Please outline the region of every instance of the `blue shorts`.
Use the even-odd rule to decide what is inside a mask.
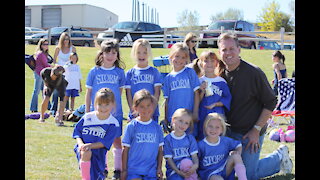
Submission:
[[[223,170],[217,173],[212,173],[208,175],[209,176],[205,178],[210,179],[210,177],[214,175],[218,175],[222,177],[223,179],[228,180],[233,180],[235,177],[235,172],[233,169],[231,173],[229,173],[231,174],[227,176],[226,171],[226,166]],[[203,178],[205,179],[204,176]]]
[[[129,174],[128,172],[127,179],[128,180],[139,178],[145,180],[157,180],[157,178],[155,177],[150,177],[147,175],[146,175],[130,174],[132,173]]]
[[[65,95],[66,96],[71,97],[75,97],[79,96],[79,90],[75,89],[67,89]]]
[[[122,131],[123,119],[123,115],[119,115],[121,116],[113,116],[118,120],[120,127],[120,131],[118,131],[118,134],[117,132],[116,137],[121,137],[122,135]]]

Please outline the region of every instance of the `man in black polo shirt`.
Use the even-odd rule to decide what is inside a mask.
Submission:
[[[221,76],[227,81],[232,97],[230,111],[226,113],[227,123],[231,125],[226,135],[242,142],[242,158],[245,165],[248,179],[258,179],[278,173],[280,170],[285,173],[290,173],[292,169],[292,162],[288,153],[288,147],[284,145],[281,146],[269,156],[263,159],[259,160],[260,153],[264,138],[266,127],[267,129],[267,121],[271,115],[273,110],[276,106],[277,100],[264,72],[258,67],[240,59],[240,48],[238,40],[235,35],[228,33],[219,35],[218,42],[219,53],[225,68]]]
[[[65,106],[65,102],[64,104],[63,101],[65,95],[66,87],[68,83],[65,79],[63,75],[62,75],[65,71],[63,67],[58,65],[52,68],[50,67],[45,68],[41,70],[40,74],[44,82],[43,96],[44,96],[42,103],[41,109],[41,113],[39,121],[41,123],[45,122],[44,121],[44,115],[45,111],[47,108],[50,97],[54,90],[56,89],[58,92],[60,100],[58,108],[58,112],[55,118],[55,122],[57,126],[63,126],[62,117]]]

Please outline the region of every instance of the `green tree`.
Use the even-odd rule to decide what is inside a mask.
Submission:
[[[290,31],[292,30],[291,25],[290,16],[282,12],[280,12],[280,5],[274,1],[269,4],[267,4],[265,8],[262,9],[262,14],[258,17],[260,22],[258,24],[261,28],[262,31],[279,31],[281,27],[284,27],[286,31]]]
[[[200,30],[199,23],[199,18],[200,16],[198,12],[197,11],[193,11],[193,12],[186,9],[186,10],[183,11],[177,16],[178,30],[184,31],[191,30]]]
[[[228,9],[224,12],[218,12],[217,14],[213,15],[211,15],[210,19],[211,23],[217,20],[243,20],[244,16],[242,11],[238,9],[228,8],[230,9]]]

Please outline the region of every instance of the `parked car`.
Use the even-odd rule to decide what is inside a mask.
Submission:
[[[295,44],[291,44],[285,43],[284,44],[283,50],[295,50]]]
[[[32,27],[25,27],[25,41],[29,41],[30,40],[32,35],[38,33],[36,32],[46,31],[44,29]]]
[[[97,43],[100,45],[103,40],[111,38],[115,38],[119,40],[120,47],[121,46],[132,46],[133,42],[138,39],[143,37],[144,38],[149,38],[148,35],[162,35],[164,34],[162,29],[159,25],[151,23],[138,21],[123,21],[125,22],[120,22],[116,24],[109,29],[105,31],[107,33],[99,33],[97,37]],[[151,43],[152,47],[160,47],[160,45],[154,45]],[[162,48],[162,43],[161,46]]]
[[[167,48],[171,48],[173,44],[174,44],[178,42],[183,42],[185,37],[183,36],[171,35],[167,35],[167,38],[169,38],[172,40],[168,40],[167,43]]]
[[[281,47],[277,42],[273,41],[259,41],[258,44],[258,49],[263,50],[280,50],[281,48]]]
[[[224,30],[241,31],[254,31],[254,26],[253,24],[246,21],[238,20],[219,20],[214,22],[208,26],[207,30],[221,30],[222,25],[224,28]],[[204,39],[200,40],[199,45],[198,47],[203,48],[209,48],[207,47],[217,48],[217,41],[215,40],[205,40],[206,37],[207,38],[216,38],[221,34],[219,33],[214,33],[207,32],[200,34],[200,37]],[[244,48],[255,49],[256,49],[256,45],[255,41],[245,40],[239,40],[240,46]],[[255,34],[243,34],[241,33],[236,35],[240,38],[244,37],[251,38],[257,38]]]
[[[51,44],[53,45],[57,45],[59,41],[60,36],[63,32],[76,31],[88,31],[88,30],[80,28],[68,27],[54,27],[50,29],[51,39]],[[80,46],[93,47],[94,45],[94,40],[87,39],[73,40],[71,39],[73,45]],[[31,39],[29,40],[30,44],[37,44],[40,38],[48,38],[48,33],[39,33],[31,36]],[[71,38],[80,38],[93,38],[93,35],[90,33],[75,33],[71,32]]]

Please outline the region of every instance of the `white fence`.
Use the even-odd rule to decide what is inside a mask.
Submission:
[[[254,34],[258,35],[265,34],[278,34],[280,35],[280,39],[268,39],[264,37],[250,38],[246,38],[240,37],[237,39],[242,40],[255,41],[256,43],[260,41],[273,41],[280,42],[281,48],[282,50],[283,48],[284,43],[290,43],[295,44],[295,40],[286,40],[284,39],[284,35],[295,35],[295,32],[285,32],[284,28],[282,27],[280,31],[271,32],[265,31],[242,31],[224,30],[222,27],[221,30],[209,30],[187,31],[168,31],[165,27],[163,35],[143,35],[143,38],[145,38],[149,40],[150,44],[155,45],[163,45],[163,47],[168,47],[168,44],[172,44],[172,41],[181,42],[184,40],[184,37],[178,38],[173,38],[172,35],[182,34],[186,34],[190,32],[192,32],[196,34],[211,33],[218,33],[231,32],[237,34]],[[69,33],[86,33],[97,34],[102,33],[109,34],[113,34],[113,31],[74,31],[70,30]],[[98,38],[95,35],[94,38],[76,37],[71,37],[71,40],[94,40],[101,41],[104,39]],[[38,32],[32,31],[25,32],[27,33],[48,33],[49,41],[50,43],[51,41],[50,30],[48,31],[36,31]],[[212,40],[216,41],[219,38],[205,38],[199,37],[197,42]],[[37,38],[32,39],[37,41]]]

